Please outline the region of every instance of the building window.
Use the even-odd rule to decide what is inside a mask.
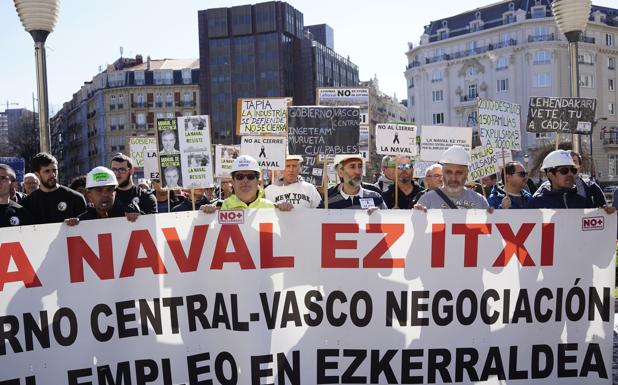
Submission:
[[[443,80],[442,72],[440,71],[434,71],[432,74],[432,82],[438,82]]]
[[[438,33],[438,40],[444,40],[448,38],[448,30],[440,30]]]
[[[476,21],[470,22],[470,32],[476,32],[481,30],[481,21],[477,20]]]
[[[467,127],[476,127],[477,125],[478,120],[477,117],[478,116],[477,111],[473,111],[469,113],[468,116],[466,124]]]
[[[467,44],[468,51],[472,52],[472,53],[476,50],[477,46],[477,42],[474,40],[470,41]]]
[[[510,24],[515,22],[515,16],[513,12],[508,12],[504,14],[503,15],[503,24]]]
[[[592,65],[594,64],[592,54],[588,52],[584,52],[578,55],[578,62],[579,64]]]
[[[550,34],[549,29],[548,27],[535,27],[533,31],[534,31],[534,37],[536,38],[535,41],[541,41],[545,38],[544,37],[549,35]]]
[[[191,92],[185,92],[183,95],[183,106],[186,107],[192,107],[193,103],[193,99],[192,94]]]
[[[533,79],[533,87],[539,87],[537,88],[546,87],[551,87],[551,73],[547,72],[543,72],[545,73],[538,73],[534,74]]]
[[[500,36],[500,41],[503,46],[509,46],[512,38],[510,33],[502,33]]]
[[[145,72],[143,71],[135,71],[134,75],[135,77],[135,84],[138,85],[144,85],[145,83]]]
[[[615,81],[612,77],[611,79],[608,79],[608,91],[615,91]]]
[[[116,96],[114,95],[113,94],[110,98],[110,110],[114,110],[116,107]]]
[[[546,7],[543,5],[539,6],[536,6],[532,7],[531,11],[531,15],[533,19],[538,18],[542,18],[546,17]]]
[[[143,108],[145,105],[144,99],[144,95],[142,93],[138,93],[136,99],[136,107],[139,108]]]
[[[162,108],[163,106],[163,97],[161,93],[156,93],[155,96],[155,106],[158,108]]]
[[[613,103],[609,103],[608,106],[608,114],[611,115],[615,115],[615,104]]]
[[[472,66],[471,65],[468,69],[468,76],[475,76],[477,75],[477,71],[476,67]]]
[[[412,78],[411,77],[408,81],[408,86],[409,90],[410,88],[414,88],[414,79]]]
[[[506,79],[498,79],[497,82],[497,92],[504,92],[508,91],[508,78],[504,78]]]
[[[191,69],[183,69],[182,72],[182,78],[183,84],[191,84],[192,80]]]
[[[162,112],[158,112],[155,114],[156,120],[160,119],[164,119],[165,118],[165,114]]]
[[[124,72],[120,71],[118,72],[113,72],[108,74],[108,86],[111,87],[123,86],[124,84]]]
[[[415,104],[415,98],[414,96],[410,96],[409,99],[409,104],[410,106],[414,106]]]
[[[125,117],[126,116],[122,115],[118,117],[118,130],[124,130],[125,128]]]
[[[474,99],[478,97],[478,88],[476,84],[471,84],[469,85],[468,86],[468,99]]]
[[[432,91],[432,101],[434,102],[443,101],[443,90],[436,90]]]
[[[124,95],[120,95],[118,98],[117,108],[119,109],[123,109],[124,107]]]
[[[498,58],[498,59],[496,63],[496,71],[504,70],[508,68],[508,60],[505,56]]]
[[[165,100],[165,106],[168,107],[173,107],[173,94],[170,92],[169,91],[166,95]]]
[[[145,113],[138,113],[136,118],[137,128],[139,130],[145,130],[146,128],[146,117]]]
[[[614,177],[618,175],[618,155],[611,155],[610,153],[609,158],[609,176]]]
[[[541,50],[540,51],[536,51],[534,54],[533,64],[536,65],[551,64],[551,54],[549,51]]]
[[[111,117],[110,128],[110,130],[116,130],[117,126],[117,121],[116,117]]]
[[[616,59],[613,57],[609,57],[608,60],[608,69],[612,70],[616,69],[615,68]]]
[[[614,35],[610,33],[606,33],[606,45],[611,47],[612,46],[613,46]]]
[[[432,121],[434,125],[440,124],[444,124],[444,113],[434,113],[432,116]]]
[[[173,71],[171,70],[155,70],[153,73],[153,80],[155,85],[169,85],[173,84]]]
[[[594,76],[589,74],[580,74],[579,79],[579,83],[580,87],[587,88],[594,88]]]

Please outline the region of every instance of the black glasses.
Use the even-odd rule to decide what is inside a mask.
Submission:
[[[562,175],[567,175],[570,171],[570,173],[575,174],[579,171],[578,170],[576,167],[559,167],[554,169],[554,174],[559,173]]]
[[[130,170],[126,168],[111,168],[112,172],[122,174],[126,173]]]
[[[255,180],[258,176],[257,174],[236,174],[232,177],[237,181],[241,181],[245,179],[245,178],[251,181]]]
[[[399,164],[398,167],[398,169],[410,169],[412,168],[412,164]]]
[[[520,171],[518,172],[514,172],[510,174],[513,175],[517,175],[523,178],[527,176],[529,174],[525,171]]]

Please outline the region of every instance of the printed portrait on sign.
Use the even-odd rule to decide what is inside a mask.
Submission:
[[[165,130],[159,132],[160,138],[159,136],[160,150],[161,153],[165,153],[178,152],[178,147],[177,132],[173,130]]]

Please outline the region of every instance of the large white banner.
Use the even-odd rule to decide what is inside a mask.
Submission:
[[[2,229],[0,237],[0,382],[40,384],[213,384],[458,383],[611,384],[612,342],[616,218],[598,210],[496,210],[492,215],[483,210],[432,210],[428,212],[376,211],[370,216],[362,210],[295,210],[289,213],[263,209],[206,214],[199,212],[145,215],[132,224],[123,218],[81,222],[77,227],[55,224]]]

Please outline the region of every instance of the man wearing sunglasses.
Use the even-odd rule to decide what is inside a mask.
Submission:
[[[541,167],[546,173],[550,183],[551,189],[540,187],[528,203],[526,208],[543,208],[554,209],[577,208],[596,208],[594,202],[588,197],[577,194],[576,180],[578,171],[569,151],[563,150],[556,150],[549,153],[545,158]],[[609,214],[615,211],[610,207],[605,206],[605,211]]]
[[[531,195],[524,187],[526,186],[528,175],[522,164],[516,161],[506,163],[502,173],[502,180],[505,181],[504,189],[500,188],[496,183],[489,194],[488,202],[491,206],[497,209],[518,209],[525,208],[527,203],[531,199]]]
[[[231,171],[233,191],[234,193],[224,200],[221,209],[226,210],[261,208],[277,208],[283,211],[290,211],[293,207],[290,203],[286,202],[275,204],[265,198],[263,190],[259,188],[261,170],[256,160],[252,157],[248,155],[242,155],[234,160]],[[207,213],[212,213],[218,209],[215,205],[201,205],[200,210]]]
[[[404,209],[412,209],[415,196],[420,192],[421,188],[412,178],[413,172],[413,166],[410,158],[406,156],[403,156],[398,158],[398,201],[397,208]],[[389,186],[387,191],[382,194],[384,202],[389,209],[395,208],[395,185],[394,183]]]

